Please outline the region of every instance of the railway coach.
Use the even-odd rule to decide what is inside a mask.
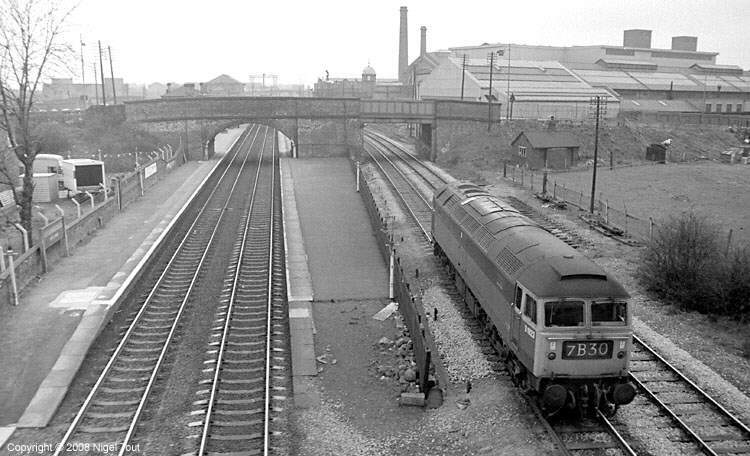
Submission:
[[[434,192],[432,230],[435,253],[447,267],[467,305],[482,325],[486,334],[506,364],[513,379],[521,388],[537,395],[541,407],[546,414],[552,415],[566,409],[576,410],[583,416],[590,416],[599,410],[611,417],[620,405],[632,402],[636,390],[628,380],[628,366],[632,342],[631,307],[628,294],[618,282],[592,261],[516,210],[509,204],[471,183],[457,181]]]

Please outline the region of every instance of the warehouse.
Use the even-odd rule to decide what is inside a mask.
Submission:
[[[564,47],[498,43],[456,47],[437,52],[423,52],[410,66],[411,82],[415,82],[417,98],[446,98],[486,100],[490,93],[490,72],[488,55],[493,54],[492,83],[492,98],[500,103],[506,115],[512,118],[546,118],[552,115],[559,119],[584,119],[588,114],[588,104],[592,96],[608,96],[607,116],[612,117],[623,111],[662,112],[744,113],[750,109],[750,73],[735,65],[716,64],[718,53],[697,50],[697,36],[673,36],[670,49],[652,48],[651,30],[624,30],[622,46],[602,45]]]

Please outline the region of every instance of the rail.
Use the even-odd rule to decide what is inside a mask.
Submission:
[[[750,428],[720,404],[679,370],[660,355],[650,346],[634,335],[633,340],[638,348],[654,358],[654,360],[638,360],[642,362],[653,362],[660,365],[656,368],[664,367],[671,374],[675,375],[682,385],[687,385],[689,390],[696,394],[700,401],[711,406],[714,416],[707,416],[713,420],[713,426],[718,426],[723,419],[738,432],[734,434],[727,434],[724,439],[712,432],[703,432],[696,426],[692,426],[683,419],[671,408],[669,404],[659,398],[659,395],[646,385],[650,382],[639,378],[638,374],[631,371],[631,377],[642,391],[670,417],[701,449],[704,453],[713,456],[726,453],[732,446],[727,446],[716,450],[717,442],[728,441],[737,441],[744,442],[745,448],[740,453],[750,453]],[[650,366],[649,372],[655,372],[655,366]],[[705,411],[703,416],[705,419],[707,414]],[[690,403],[695,403],[691,398]]]
[[[260,454],[267,455],[269,451],[269,443],[272,331],[271,322],[273,298],[274,250],[274,217],[276,208],[274,204],[274,191],[276,184],[276,162],[275,149],[272,145],[270,178],[261,174],[268,135],[266,134],[259,154],[257,171],[250,196],[249,208],[233,256],[232,286],[221,330],[216,363],[210,383],[209,396],[204,417],[198,455],[230,452],[239,449],[256,451]],[[231,366],[263,365],[263,401],[254,401],[259,394],[258,388],[248,388],[252,383],[260,383],[258,377],[254,377],[250,368],[224,369],[225,362]],[[238,340],[265,338],[265,349],[227,349],[233,335]],[[230,415],[218,405],[224,390],[223,401],[233,401],[226,396],[242,395],[253,408],[241,408],[247,402],[236,403],[240,408],[233,408]],[[222,414],[225,421],[215,424],[232,431],[211,433],[215,414]],[[259,320],[261,314],[265,314],[265,326],[241,326],[242,322]],[[262,402],[262,420],[253,420],[258,413],[256,402]],[[262,424],[263,433],[249,432]],[[234,340],[234,345],[247,342],[238,342]],[[234,385],[239,389],[228,389]]]
[[[132,388],[130,392],[141,393],[137,401],[114,401],[118,411],[96,414],[100,419],[111,418],[117,424],[122,417],[131,417],[126,426],[113,426],[107,429],[113,433],[125,433],[121,442],[116,442],[119,446],[118,456],[122,456],[126,451],[160,368],[163,363],[179,322],[216,234],[231,196],[231,190],[225,200],[220,211],[211,211],[212,198],[218,196],[217,191],[220,186],[216,185],[212,190],[164,269],[109,359],[57,447],[54,456],[66,451],[67,444],[77,431],[86,432],[80,429],[83,420],[98,394],[104,390],[103,386],[131,338],[150,318],[143,317],[150,312],[156,315],[168,314],[173,320],[169,326],[144,326],[159,329],[170,329],[160,343],[158,358],[137,359],[149,363],[145,368],[139,367],[138,372],[150,372],[147,383],[144,387]],[[182,293],[183,297],[175,309],[168,304]],[[237,147],[230,161],[233,164],[240,156],[241,147]],[[222,173],[219,182],[224,180],[231,168],[231,163]],[[232,190],[236,187],[240,174],[238,173],[231,185]],[[136,405],[135,410],[121,410],[125,407]],[[242,161],[242,168],[246,162],[246,155]],[[143,347],[131,350],[143,351]],[[196,258],[195,253],[200,251],[200,256]],[[204,234],[210,230],[208,237]]]

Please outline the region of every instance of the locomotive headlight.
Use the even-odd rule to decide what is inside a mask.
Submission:
[[[625,352],[623,351],[619,351],[617,354],[617,358],[620,359],[624,358],[625,354]]]
[[[554,360],[556,357],[556,353],[552,352],[549,352],[547,356],[549,360]]]

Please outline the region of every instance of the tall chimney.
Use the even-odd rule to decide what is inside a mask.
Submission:
[[[407,19],[407,7],[403,5],[400,9],[400,22],[399,45],[398,75],[399,81],[405,82],[407,78],[406,76],[408,64],[408,42]]]
[[[421,33],[420,48],[420,57],[424,57],[426,53],[426,38],[427,30],[426,26],[421,26],[420,29]]]

